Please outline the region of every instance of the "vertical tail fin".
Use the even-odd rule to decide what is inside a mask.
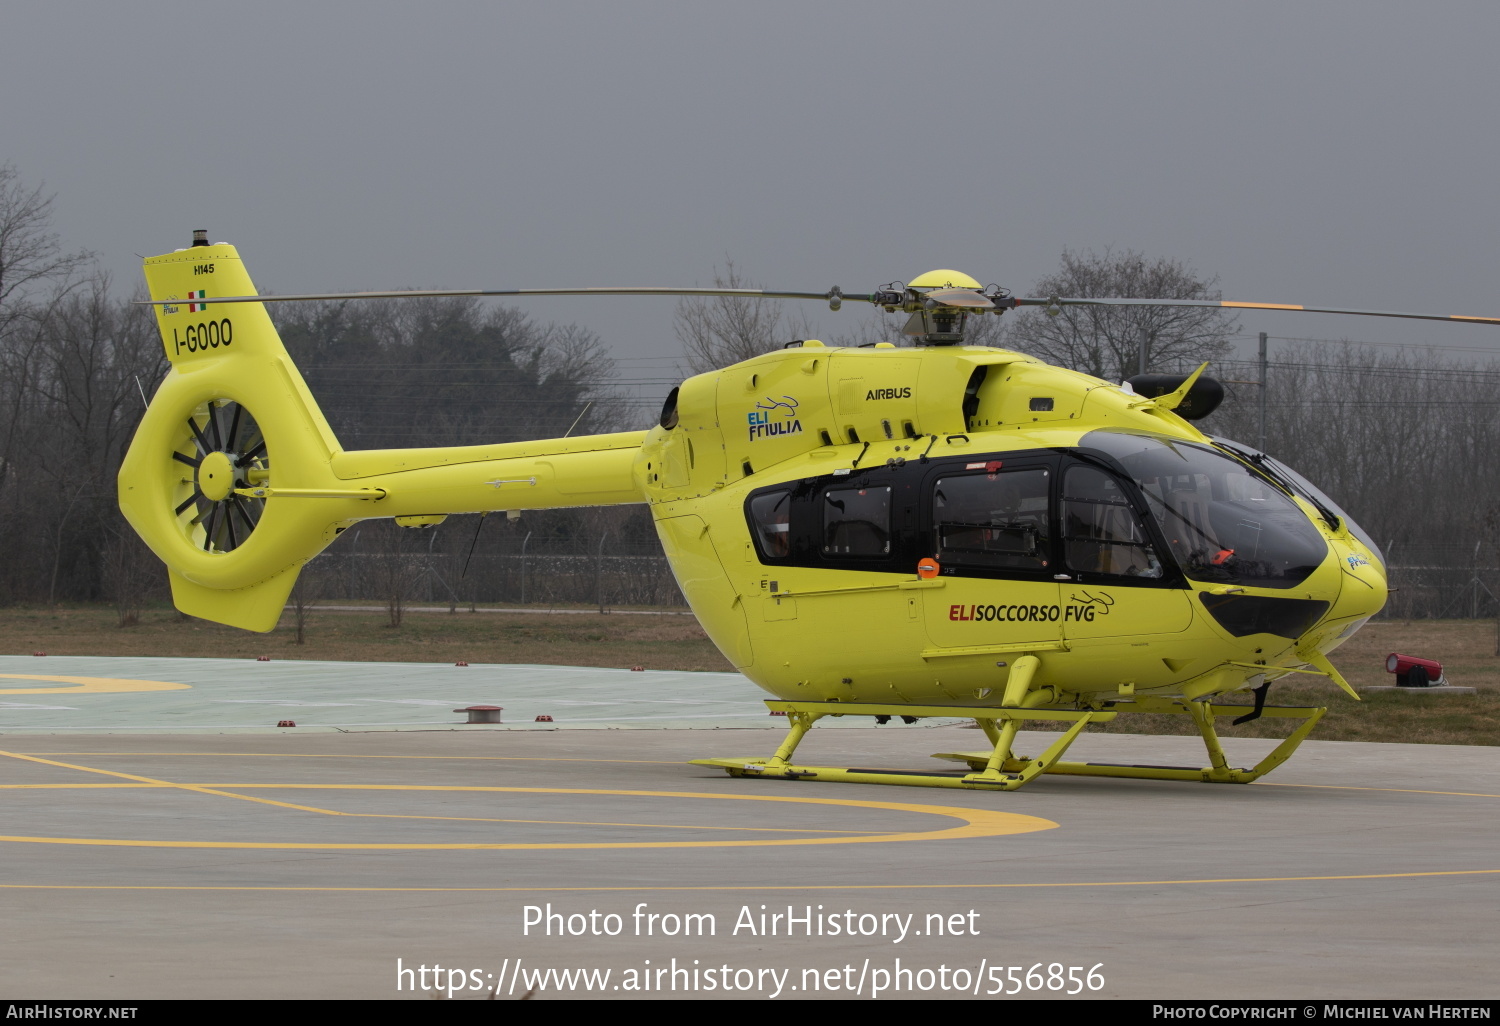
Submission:
[[[301,564],[326,546],[327,510],[270,507],[265,498],[244,493],[268,481],[273,463],[278,479],[316,484],[332,481],[330,462],[338,450],[337,441],[284,348],[262,303],[217,304],[197,302],[213,296],[253,295],[256,291],[233,245],[196,242],[194,247],[145,260],[145,273],[152,301],[175,300],[153,307],[171,368],[150,404],[123,463],[118,480],[119,501],[125,517],[170,570],[174,602],[188,614],[265,631],[275,625]]]
[[[118,481],[120,507],[133,527],[168,566],[176,606],[191,615],[263,632],[275,627],[300,568],[355,520],[378,517],[411,518],[424,525],[446,513],[631,503],[645,501],[635,464],[644,432],[440,449],[403,449],[343,453],[260,302],[214,304],[206,299],[257,294],[233,246],[204,243],[145,261],[145,272],[171,369],[152,400],[121,466]]]

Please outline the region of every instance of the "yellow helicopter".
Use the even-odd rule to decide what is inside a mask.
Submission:
[[[419,529],[455,513],[647,503],[683,595],[715,644],[789,722],[789,734],[772,756],[696,760],[744,776],[1013,790],[1044,773],[1248,783],[1286,760],[1327,710],[1266,706],[1268,684],[1293,672],[1322,675],[1358,697],[1326,657],[1384,605],[1388,584],[1380,551],[1352,520],[1302,477],[1264,454],[1202,434],[1184,415],[1210,412],[1214,387],[1201,373],[1137,391],[1013,352],[963,344],[966,321],[1025,306],[1162,305],[1294,310],[1498,323],[1498,319],[1211,301],[1019,298],[955,271],[936,271],[865,294],[729,289],[628,288],[431,291],[259,297],[234,247],[195,231],[193,246],[145,260],[144,269],[171,369],[149,405],[118,474],[120,509],[168,569],[176,607],[192,615],[260,632],[275,627],[301,567],[358,520],[383,517]],[[651,430],[490,445],[344,452],[282,344],[264,302],[416,295],[530,296],[564,294],[724,295],[866,303],[907,315],[914,347],[837,348],[809,339],[680,384]],[[973,717],[985,732],[987,748],[937,756],[966,765],[949,771],[916,772],[799,765],[795,747],[822,716]],[[1131,713],[1175,713],[1190,717],[1207,745],[1209,765],[1198,769],[1067,762],[1061,756],[1085,727]],[[1249,769],[1228,764],[1213,723],[1224,716],[1301,720],[1273,753]],[[1065,728],[1038,757],[1013,753],[1016,730],[1045,722]]]

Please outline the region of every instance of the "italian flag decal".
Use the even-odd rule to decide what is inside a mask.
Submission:
[[[198,290],[196,291],[190,291],[188,295],[188,300],[201,299],[206,298],[206,290]],[[200,304],[189,302],[189,312],[199,312],[206,309],[207,304]]]

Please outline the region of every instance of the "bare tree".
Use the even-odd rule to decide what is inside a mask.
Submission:
[[[1174,360],[1203,361],[1225,353],[1238,326],[1235,318],[1217,309],[1160,307],[1116,307],[1065,306],[1054,316],[1033,308],[1020,313],[1010,325],[1009,346],[1052,362],[1104,378],[1120,380],[1137,372],[1142,333],[1145,337],[1147,367]],[[1127,297],[1201,300],[1218,300],[1217,277],[1201,277],[1189,264],[1168,258],[1151,258],[1132,250],[1116,251],[1108,247],[1102,252],[1063,252],[1060,269],[1036,282],[1031,295],[1085,298]]]
[[[804,317],[788,316],[783,301],[740,297],[715,297],[711,298],[686,298],[679,301],[674,316],[674,330],[682,344],[689,368],[695,373],[711,371],[769,352],[798,337],[806,337],[812,332]],[[722,274],[715,268],[714,287],[729,289],[762,287],[748,281],[730,260]]]
[[[374,562],[373,573],[375,586],[385,600],[389,627],[394,629],[402,626],[407,605],[412,598],[417,584],[428,572],[427,562],[419,546],[408,539],[423,532],[398,526],[393,522],[382,522],[371,526],[370,538]]]
[[[92,257],[88,252],[63,253],[57,236],[51,229],[51,208],[54,197],[44,194],[42,185],[28,189],[20,180],[18,171],[12,163],[0,164],[0,330],[17,315],[16,304],[32,288],[65,280]]]
[[[65,255],[51,226],[52,197],[43,194],[41,185],[27,189],[12,162],[0,163],[0,370],[6,414],[0,429],[0,486],[14,474],[17,465],[15,445],[24,433],[23,422],[41,348],[39,333],[31,328],[21,331],[23,317],[29,326],[55,308],[69,290],[69,279],[91,256],[86,252]],[[54,290],[51,304],[29,304],[30,293],[50,285]]]
[[[575,325],[538,325],[516,307],[489,307],[470,297],[295,304],[274,311],[283,338],[344,447],[371,448],[499,442],[610,430],[622,419],[622,407],[614,386],[614,366],[599,336]]]
[[[31,494],[25,503],[50,526],[52,557],[48,601],[54,603],[73,587],[63,584],[63,573],[97,582],[101,560],[108,562],[107,541],[121,524],[114,500],[114,476],[144,408],[143,391],[164,373],[165,362],[149,311],[110,298],[107,277],[97,273],[77,281],[81,287],[28,308],[31,316],[10,326],[0,363],[25,373],[28,415],[19,432],[6,429],[0,439],[4,455],[18,466],[17,483]],[[118,568],[130,579],[137,571],[123,563]]]
[[[118,626],[123,628],[137,625],[149,594],[160,578],[159,564],[136,534],[123,523],[114,523],[107,528],[108,538],[104,545],[101,559],[106,585],[112,597],[118,616]]]
[[[321,593],[324,581],[320,575],[305,567],[299,575],[290,594],[290,603],[294,616],[295,644],[300,646],[305,644],[306,627],[309,614]]]

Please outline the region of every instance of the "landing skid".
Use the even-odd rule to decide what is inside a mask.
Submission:
[[[1216,717],[1250,715],[1253,707],[1178,699],[1139,697],[1129,701],[1112,702],[1100,709],[957,707],[767,701],[770,710],[787,715],[790,730],[771,758],[729,758],[692,760],[692,764],[722,768],[732,776],[1014,791],[1043,773],[1248,784],[1286,761],[1323,716],[1327,708],[1262,707],[1261,716],[1303,720],[1301,724],[1254,768],[1230,767],[1213,724]],[[804,765],[793,762],[795,750],[812,726],[824,716],[974,717],[993,747],[980,751],[937,753],[935,758],[967,764],[969,771],[929,772],[873,768],[844,768]],[[1194,722],[1206,746],[1210,765],[1201,768],[1062,761],[1061,757],[1088,724],[1108,722],[1123,713],[1187,714]],[[1016,733],[1026,722],[1062,722],[1070,724],[1042,754],[1035,757],[1015,756],[1011,747]]]

